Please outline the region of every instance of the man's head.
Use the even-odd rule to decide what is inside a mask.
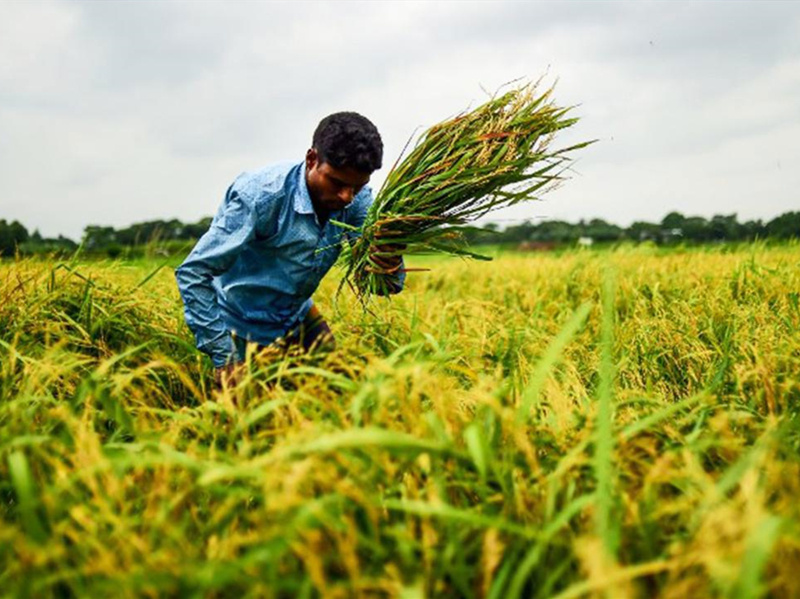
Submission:
[[[382,167],[383,144],[376,127],[366,118],[354,112],[339,112],[327,116],[320,122],[313,135],[312,148],[306,153],[306,180],[311,197],[315,207],[331,211],[338,210],[346,206],[369,180],[372,173]]]

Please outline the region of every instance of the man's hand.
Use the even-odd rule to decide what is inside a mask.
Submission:
[[[402,264],[402,251],[408,247],[404,244],[380,244],[370,246],[370,255],[372,262],[382,270],[381,274],[394,274],[399,270]]]
[[[385,285],[382,289],[377,291],[377,295],[392,295],[400,292],[403,286],[399,281],[399,272],[403,264],[402,259],[402,251],[408,247],[404,244],[392,243],[381,243],[376,238],[377,243],[370,246],[370,260],[374,266],[368,270],[378,275],[384,277]]]

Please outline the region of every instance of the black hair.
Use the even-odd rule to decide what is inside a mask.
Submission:
[[[338,112],[325,117],[318,125],[313,135],[312,145],[317,152],[320,163],[325,162],[336,168],[350,167],[364,173],[370,173],[382,167],[383,144],[379,133],[374,124],[365,117],[355,112]]]

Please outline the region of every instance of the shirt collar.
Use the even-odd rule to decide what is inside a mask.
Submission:
[[[299,173],[299,179],[297,182],[294,200],[294,209],[297,213],[304,214],[315,214],[315,212],[306,181],[306,170],[305,161],[303,161],[300,166]]]
[[[293,206],[296,213],[303,214],[315,214],[315,212],[306,181],[306,168],[305,161],[301,161]],[[338,210],[331,214],[340,213],[349,209],[355,202],[355,198],[342,210]]]

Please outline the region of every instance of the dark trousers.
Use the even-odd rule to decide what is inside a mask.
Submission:
[[[256,353],[267,348],[281,354],[287,353],[295,349],[300,349],[306,353],[319,350],[324,351],[332,351],[335,347],[335,339],[328,324],[316,306],[313,305],[300,325],[288,332],[286,336],[278,339],[270,345],[256,345]],[[233,339],[236,352],[236,361],[245,361],[246,351],[248,343],[246,338],[233,334]]]

